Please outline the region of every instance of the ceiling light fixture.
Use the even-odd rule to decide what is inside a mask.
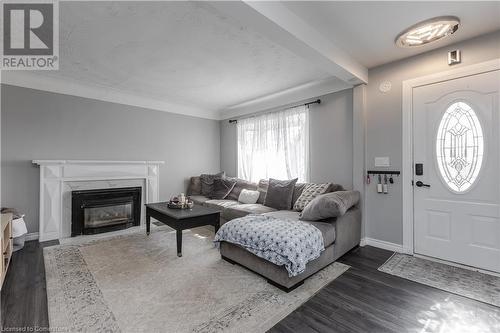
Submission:
[[[419,46],[433,42],[452,34],[457,30],[460,24],[460,20],[454,16],[441,16],[429,20],[423,21],[412,26],[398,35],[395,41],[396,45],[400,47],[412,47]]]

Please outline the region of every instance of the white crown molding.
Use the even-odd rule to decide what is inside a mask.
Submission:
[[[87,164],[100,165],[107,164],[111,165],[124,164],[140,164],[144,165],[149,164],[165,164],[165,161],[124,161],[110,160],[112,161],[104,160],[33,160],[32,163],[39,165],[49,165],[72,164],[83,165]]]
[[[262,97],[255,99],[229,107],[221,111],[220,116],[221,119],[227,119],[233,117],[237,117],[265,110],[276,108],[281,106],[299,102],[308,99],[347,89],[352,88],[353,86],[341,80],[334,77],[322,80],[314,81]]]
[[[3,71],[0,79],[2,84],[6,84],[16,86],[50,92],[127,105],[178,114],[214,120],[221,120],[253,113],[299,102],[308,99],[351,88],[351,85],[335,77],[311,82],[238,104],[219,111],[215,110],[204,110],[192,107],[167,102],[123,92],[107,87],[97,87],[70,80],[64,80],[57,78],[32,74],[27,71]]]
[[[1,83],[10,85],[56,93],[81,97],[97,100],[133,106],[172,113],[215,120],[219,120],[219,112],[216,110],[206,110],[156,99],[133,94],[108,87],[93,86],[89,84],[85,84],[71,80],[65,80],[53,77],[34,74],[29,71],[3,71],[1,78]]]

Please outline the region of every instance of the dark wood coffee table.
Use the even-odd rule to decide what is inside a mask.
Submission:
[[[220,226],[220,211],[216,209],[196,205],[191,209],[174,209],[168,208],[167,202],[156,203],[146,204],[146,232],[148,236],[150,233],[150,229],[151,217],[152,217],[176,230],[177,250],[177,254],[180,258],[182,255],[182,230],[209,225],[213,225],[216,233]]]

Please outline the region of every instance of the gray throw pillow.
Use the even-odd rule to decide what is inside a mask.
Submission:
[[[261,204],[265,204],[265,198],[267,193],[269,182],[269,180],[267,179],[261,179],[258,184],[257,190],[258,190],[260,194],[257,203]]]
[[[218,178],[223,178],[225,174],[224,172],[221,172],[217,174],[203,174],[200,176],[201,186],[201,193],[202,195],[207,197],[211,197],[214,190],[214,180]]]
[[[306,205],[319,195],[329,192],[329,190],[333,185],[330,183],[317,184],[313,183],[307,183],[300,196],[294,204],[293,209],[296,211],[302,211]]]
[[[188,187],[187,191],[187,195],[190,196],[197,195],[201,195],[201,181],[199,176],[197,177],[192,177],[190,178]]]
[[[280,210],[290,210],[292,206],[293,193],[295,185],[298,179],[286,180],[278,180],[270,178],[266,196],[265,199],[265,206],[266,206]]]
[[[345,190],[342,185],[338,184],[332,184],[332,185],[327,192],[328,194],[328,192],[345,191]]]
[[[228,196],[227,199],[231,200],[235,200],[238,201],[239,196],[241,192],[243,189],[250,190],[257,190],[257,184],[241,179],[234,177],[226,177],[226,179],[236,181],[236,184],[233,189]]]
[[[336,192],[332,192],[317,196],[305,207],[301,214],[300,220],[312,221],[316,221],[341,216],[345,214],[347,210],[358,203],[360,198],[360,193],[357,191],[338,191]]]
[[[295,205],[296,202],[302,193],[304,189],[307,184],[308,183],[296,183],[294,190],[292,202],[292,206]]]
[[[213,191],[211,194],[210,198],[212,199],[216,199],[221,200],[226,198],[233,189],[236,183],[236,181],[231,180],[224,178],[215,178],[214,181],[213,187]]]

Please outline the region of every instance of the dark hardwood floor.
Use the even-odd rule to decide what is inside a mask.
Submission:
[[[467,332],[500,332],[500,308],[381,272],[377,270],[393,253],[388,251],[368,246],[355,249],[338,260],[351,266],[351,268],[271,329],[271,333],[286,332],[413,332],[447,332],[452,333]]]
[[[435,332],[500,332],[500,308],[486,304],[417,283],[380,272],[376,269],[390,257],[391,252],[367,246],[355,249],[341,258],[340,261],[352,267],[342,275],[270,330],[274,333],[285,332]],[[42,332],[48,326],[45,284],[45,273],[43,261],[43,247],[54,243],[27,242],[24,249],[14,254],[11,266],[1,294],[2,320],[4,330],[15,328],[30,327]]]
[[[24,249],[14,252],[1,293],[1,314],[2,326],[4,330],[19,328],[32,328],[36,331],[48,331],[47,303],[45,277],[45,271],[43,257],[43,247],[58,244],[58,241],[40,243],[37,241],[26,242]]]

